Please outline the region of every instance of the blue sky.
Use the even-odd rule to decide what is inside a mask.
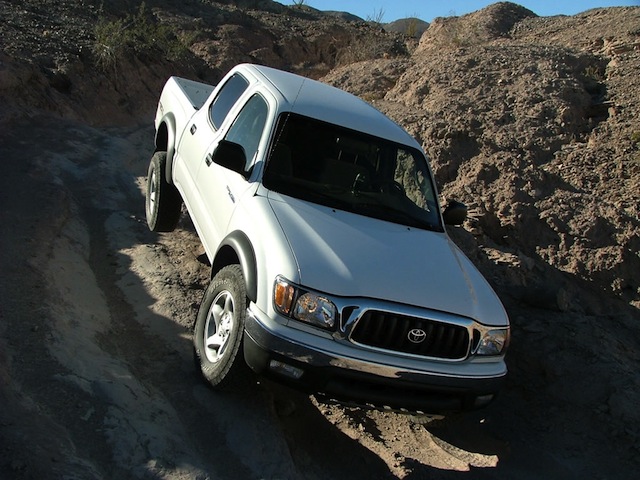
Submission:
[[[463,15],[483,8],[498,1],[476,0],[450,0],[446,1],[428,0],[304,0],[305,4],[320,10],[329,10],[346,11],[354,14],[364,19],[377,19],[383,13],[382,23],[387,23],[400,18],[417,17],[430,23],[435,17],[442,16]],[[640,0],[619,0],[615,1],[605,0],[523,0],[514,2],[527,8],[540,16],[565,15],[572,15],[593,8],[615,6],[640,6]],[[299,2],[301,0],[277,0],[282,4],[291,5]]]

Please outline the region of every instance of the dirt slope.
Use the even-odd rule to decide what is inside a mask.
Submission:
[[[472,209],[472,218],[466,226],[477,242],[525,259],[519,286],[508,280],[510,287],[545,285],[564,294],[557,304],[560,309],[599,313],[600,298],[594,303],[586,303],[567,281],[613,295],[639,308],[640,294],[637,274],[640,270],[638,204],[640,157],[637,118],[640,113],[638,69],[640,65],[640,11],[636,8],[597,10],[573,17],[537,18],[532,12],[512,4],[501,3],[464,17],[435,20],[409,59],[400,61],[393,59],[349,65],[331,72],[325,80],[367,98],[418,137],[431,157],[443,194],[466,201]],[[549,267],[571,275],[559,277],[554,285],[549,286]],[[543,270],[539,279],[531,269],[533,264]]]
[[[599,9],[571,17],[541,18],[516,4],[500,3],[470,15],[435,20],[416,45],[410,38],[406,45],[374,26],[268,2],[147,1],[147,23],[170,26],[191,49],[171,59],[164,50],[122,50],[116,66],[106,70],[96,67],[94,23],[138,12],[138,2],[24,1],[19,4],[0,0],[0,33],[5,40],[0,53],[0,153],[4,167],[0,182],[0,441],[0,478],[306,479],[453,478],[468,470],[474,478],[635,478],[640,450],[638,321],[640,304],[640,104],[640,8]],[[413,424],[406,416],[326,405],[258,380],[246,392],[215,395],[201,383],[192,366],[190,328],[209,273],[201,260],[203,251],[186,214],[177,232],[165,235],[149,234],[144,221],[142,186],[152,145],[151,120],[155,101],[166,76],[176,73],[215,82],[228,66],[239,61],[257,61],[309,74],[359,94],[395,119],[420,140],[431,157],[442,196],[467,202],[472,218],[451,234],[501,294],[514,325],[507,388],[490,408],[434,427]]]

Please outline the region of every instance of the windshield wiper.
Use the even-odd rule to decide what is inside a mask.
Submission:
[[[349,210],[352,204],[346,200],[336,197],[335,193],[342,194],[346,193],[346,191],[335,192],[331,191],[326,192],[318,189],[311,188],[307,185],[302,185],[291,182],[291,183],[282,182],[276,189],[276,191],[299,199],[308,201],[333,208],[344,210]]]
[[[384,204],[374,203],[356,203],[354,206],[354,212],[404,225],[428,230],[441,232],[442,229],[440,225],[415,216],[407,212]]]

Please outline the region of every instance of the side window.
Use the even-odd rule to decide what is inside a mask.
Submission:
[[[249,169],[258,149],[258,146],[264,130],[268,112],[268,105],[262,96],[255,94],[249,99],[240,112],[226,135],[226,140],[239,144],[243,147],[246,155],[247,163],[244,170]]]
[[[238,74],[234,74],[224,85],[210,106],[210,117],[215,129],[219,129],[222,123],[230,110],[248,86],[248,81]]]

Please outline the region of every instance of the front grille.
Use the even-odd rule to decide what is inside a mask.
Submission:
[[[355,326],[350,339],[359,344],[391,351],[421,356],[454,360],[463,359],[467,357],[469,349],[469,334],[467,329],[463,326],[439,322],[433,320],[379,311],[366,311]]]

